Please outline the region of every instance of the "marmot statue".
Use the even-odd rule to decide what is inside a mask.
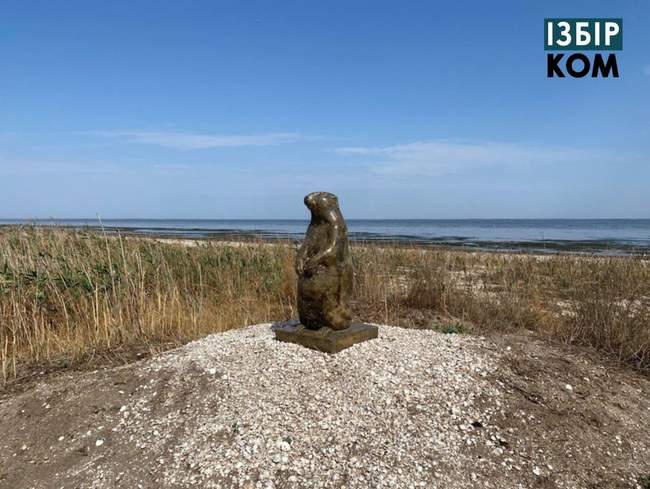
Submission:
[[[315,330],[325,326],[335,330],[343,330],[351,325],[351,315],[350,302],[352,290],[352,266],[350,257],[346,224],[339,208],[337,196],[326,192],[314,192],[304,197],[304,202],[311,212],[311,220],[304,240],[298,252],[296,260],[296,271],[298,275],[298,293],[297,302],[300,321],[306,328]]]

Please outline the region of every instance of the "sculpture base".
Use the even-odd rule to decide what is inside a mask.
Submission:
[[[299,344],[308,348],[329,353],[337,353],[358,343],[377,338],[378,336],[378,326],[362,323],[352,323],[349,327],[344,330],[333,330],[328,327],[324,327],[317,330],[308,329],[301,324],[297,320],[280,323],[276,323],[272,328],[275,333],[276,340]]]

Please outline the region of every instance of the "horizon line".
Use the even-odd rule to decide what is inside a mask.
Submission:
[[[101,218],[95,217],[91,218],[85,217],[44,217],[16,218],[0,217],[0,222],[17,222],[22,223],[55,221],[97,221],[98,223],[109,221],[309,221],[310,217],[302,218],[175,218],[131,217],[117,217]],[[650,220],[650,217],[473,217],[451,218],[417,218],[413,217],[393,218],[370,218],[350,217],[344,219],[347,221],[483,221],[506,220],[516,221],[519,220],[591,220],[595,221],[602,220]]]

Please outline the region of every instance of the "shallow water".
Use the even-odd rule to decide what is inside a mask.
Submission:
[[[650,219],[471,219],[449,220],[361,220],[351,219],[347,221],[351,240],[431,244],[484,249],[547,252],[566,251],[611,254],[625,254],[650,253]],[[155,219],[108,219],[102,221],[105,228],[112,231],[119,230],[139,234],[199,238],[238,235],[252,236],[267,239],[302,239],[308,224],[307,220],[191,220]],[[16,220],[0,220],[0,224],[16,224],[61,225],[75,227],[99,227],[100,223],[95,219],[57,219],[32,221]]]

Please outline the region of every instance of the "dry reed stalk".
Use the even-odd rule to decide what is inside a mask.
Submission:
[[[253,243],[237,246],[207,241],[190,246],[91,232],[51,228],[15,227],[0,229],[0,359],[3,381],[12,380],[21,366],[42,365],[53,367],[81,365],[112,351],[156,351],[217,331],[295,316],[294,250],[289,246]],[[482,333],[528,330],[555,340],[588,345],[617,357],[643,371],[650,370],[650,267],[646,261],[634,258],[510,255],[362,244],[351,247],[355,270],[355,308],[363,320],[412,326],[415,316],[422,327],[440,328],[440,316],[458,332],[457,322]]]

